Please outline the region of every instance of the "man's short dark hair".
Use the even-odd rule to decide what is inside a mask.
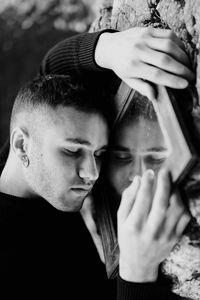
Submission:
[[[108,107],[106,107],[105,96],[103,99],[103,95],[97,94],[86,89],[84,87],[80,82],[77,82],[68,75],[48,75],[39,77],[25,84],[19,91],[15,100],[12,112],[11,121],[11,127],[16,115],[21,112],[34,109],[40,105],[46,105],[55,108],[59,105],[72,107],[80,111],[88,113],[98,113],[102,115],[107,121],[108,117]]]

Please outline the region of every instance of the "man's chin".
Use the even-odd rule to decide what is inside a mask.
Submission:
[[[63,210],[66,211],[71,212],[75,212],[80,211],[81,207],[82,208],[84,201],[86,197],[87,196],[83,197],[71,198],[70,201],[66,199],[62,202]]]

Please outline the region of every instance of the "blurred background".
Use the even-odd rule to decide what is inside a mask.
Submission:
[[[36,74],[39,68],[40,63],[47,50],[59,41],[75,34],[88,31],[91,24],[95,18],[101,0],[0,0],[0,26],[1,30],[0,39],[0,126],[0,147],[3,145],[9,134],[9,122],[13,102],[20,86],[26,81],[33,78]]]

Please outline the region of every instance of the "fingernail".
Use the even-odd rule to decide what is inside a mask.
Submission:
[[[183,79],[179,80],[177,83],[177,87],[180,88],[186,88],[188,85],[188,81]]]
[[[154,179],[155,174],[153,170],[152,169],[148,169],[145,173],[146,173],[146,176],[150,179]]]
[[[133,183],[135,184],[141,181],[141,176],[137,175],[133,178]]]

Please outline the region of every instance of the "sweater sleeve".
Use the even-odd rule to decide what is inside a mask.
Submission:
[[[150,300],[154,299],[155,300],[159,299],[166,300],[180,300],[183,298],[171,292],[167,286],[158,284],[159,283],[136,283],[128,282],[118,277],[117,286],[117,300]]]
[[[114,32],[116,30],[108,29],[99,32],[89,33],[77,34],[60,42],[48,51],[44,58],[40,67],[40,74],[59,74],[57,75],[71,74],[81,76],[82,73],[89,72],[89,73],[93,72],[102,73],[102,77],[106,73],[112,74],[113,72],[103,68],[99,67],[96,63],[94,57],[95,48],[99,38],[102,33],[107,32]]]

